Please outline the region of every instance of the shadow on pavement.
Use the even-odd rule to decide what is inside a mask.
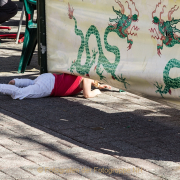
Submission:
[[[17,120],[57,137],[61,140],[67,141],[71,144],[68,148],[72,149],[71,145],[76,145],[83,148],[94,151],[112,155],[120,159],[128,157],[153,160],[180,162],[180,144],[179,140],[180,136],[180,127],[171,127],[163,124],[163,122],[156,122],[156,117],[150,116],[148,117],[138,116],[139,111],[145,114],[152,113],[149,111],[137,110],[133,112],[107,113],[85,105],[85,98],[84,100],[80,94],[77,98],[81,98],[81,103],[71,101],[76,97],[69,97],[70,101],[64,98],[52,97],[37,99],[13,100],[9,96],[0,95],[1,102],[0,105],[0,112]],[[13,139],[16,141],[27,141],[31,144],[38,144],[58,153],[80,163],[88,166],[92,168],[99,166],[94,162],[89,160],[88,155],[84,156],[68,153],[66,150],[60,149],[52,143],[47,141],[41,142],[37,137],[33,137],[26,135],[26,130],[19,127],[17,127],[17,137]],[[164,117],[164,121],[171,121],[171,113],[166,110],[166,115],[170,117]],[[116,176],[124,177],[127,175],[120,174],[116,174]],[[109,168],[107,164],[101,167]],[[179,115],[179,110],[175,111]]]

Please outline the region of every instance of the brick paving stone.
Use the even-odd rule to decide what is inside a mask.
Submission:
[[[43,179],[41,180],[46,179],[60,179],[60,180],[62,179],[59,175],[54,173],[55,172],[48,171],[47,166],[41,167],[43,166],[36,165],[32,165],[34,166],[27,166],[21,167],[23,170],[33,175],[32,178],[33,180],[33,178],[36,179],[36,178],[39,179]]]
[[[30,150],[28,151],[21,151],[17,152],[18,155],[24,157],[28,160],[37,164],[44,162],[49,162],[53,161],[53,159],[47,156],[45,156],[37,151]]]
[[[165,174],[167,170],[165,169],[161,166],[159,166],[145,159],[136,158],[126,157],[121,156],[120,159],[126,162],[134,165],[139,168],[154,174],[159,175],[159,171],[160,172],[163,174],[162,177],[165,178],[167,177],[163,175]]]
[[[22,142],[24,141],[20,141],[18,142],[17,138],[12,138],[14,139],[9,139],[1,140],[0,145],[2,145],[8,149],[10,149],[15,152],[21,150],[25,150],[29,149],[27,150],[34,149],[42,149],[46,150],[48,148],[43,146],[43,145],[36,143],[32,141],[27,140],[24,144]]]
[[[5,180],[14,180],[14,178],[8,175],[1,171],[0,172],[0,179]]]
[[[138,178],[147,179],[158,179],[160,180],[161,178],[154,175],[155,174],[150,173],[145,170],[145,171],[142,169],[132,165],[132,164],[127,163],[123,161],[119,161],[119,160],[111,156],[107,155],[106,156],[104,155],[100,155],[98,158],[102,161],[108,163],[108,167],[109,169],[113,169],[115,170],[115,174],[114,172],[113,177],[114,177],[118,176],[117,177],[122,174],[124,175],[124,174],[128,176],[129,174],[134,176]]]
[[[10,138],[18,136],[17,133],[9,129],[4,127],[0,127],[0,140],[4,141],[3,140],[3,139]]]
[[[12,168],[11,167],[9,168],[3,169],[3,173],[4,172],[10,176],[16,179],[29,178],[33,178],[34,176],[30,173],[27,172],[20,168],[16,167]]]
[[[61,163],[58,167],[60,168],[58,169],[66,169],[70,171],[70,173],[62,173],[61,176],[65,178],[69,179],[67,175],[71,175],[72,174],[71,171],[72,169],[76,170],[76,172],[82,176],[87,178],[90,179],[103,178],[107,178],[107,176],[104,174],[98,173],[100,172],[96,172],[90,167],[85,165],[83,160],[82,162],[80,159],[76,159],[76,161],[72,161],[71,163],[64,163],[66,162]],[[89,164],[89,162],[86,162],[86,164]],[[108,177],[111,180],[113,178]]]
[[[72,167],[73,161],[69,159],[65,160],[65,159],[61,161],[50,162],[48,163],[41,163],[42,169],[43,170],[41,174],[46,174],[47,172],[50,173],[56,174],[56,175],[66,179],[73,179],[73,177],[76,179],[86,179],[83,175],[79,174],[79,170],[80,171],[77,167],[73,167],[73,165]],[[70,165],[70,166],[67,165],[71,164]]]
[[[163,167],[164,169],[168,169],[179,170],[180,169],[180,165],[178,163],[170,161],[161,161],[163,160],[158,161],[150,159],[147,160],[153,163],[158,165],[159,166]]]
[[[64,178],[62,178],[58,176],[59,177],[55,176],[53,178],[51,174],[51,177],[47,177],[45,174],[44,176],[38,177],[36,175],[35,179],[38,180],[64,180]],[[34,180],[34,178],[23,178],[20,180]]]
[[[57,147],[58,146],[61,150],[61,148],[64,149],[80,146],[86,146],[84,145],[79,143],[70,138],[68,138],[68,137],[61,134],[59,134],[55,132],[51,133],[51,135],[46,133],[45,133],[41,135],[35,136],[31,136],[31,139],[41,144],[48,145],[48,144],[53,145]]]
[[[27,157],[18,156],[18,154],[8,154],[8,152],[5,156],[4,154],[2,158],[0,158],[0,162],[1,166],[0,166],[2,170],[10,169],[13,168],[17,168],[23,166],[27,166],[34,165],[34,162],[31,161],[26,158]]]
[[[50,150],[52,151],[48,150],[50,151],[45,151],[39,152],[41,155],[46,157],[55,161],[61,161],[61,163],[64,159],[65,161],[69,159],[69,158],[56,151],[54,151]]]

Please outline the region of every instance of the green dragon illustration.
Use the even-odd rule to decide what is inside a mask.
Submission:
[[[171,69],[177,67],[175,68],[180,68],[180,61],[176,59],[171,59],[166,65],[163,72],[163,80],[165,84],[165,86],[163,90],[163,86],[158,84],[158,82],[155,83],[157,84],[153,84],[157,87],[156,93],[160,93],[160,94],[163,98],[163,94],[167,94],[168,92],[171,96],[171,88],[174,89],[180,88],[180,77],[174,78],[174,79],[170,77],[169,78],[169,73]]]
[[[159,38],[162,42],[161,46],[159,43],[157,46],[157,50],[159,57],[161,54],[160,50],[164,49],[163,48],[163,44],[164,44],[168,47],[172,47],[176,44],[180,44],[180,37],[177,37],[179,36],[175,34],[176,32],[180,33],[180,30],[175,27],[177,26],[172,26],[180,22],[180,19],[175,19],[171,17],[174,11],[177,11],[179,7],[178,6],[175,10],[176,5],[172,8],[171,9],[168,14],[168,21],[164,21],[161,19],[161,15],[164,13],[164,9],[166,6],[164,5],[161,13],[160,14],[160,18],[156,17],[158,16],[153,17],[153,14],[156,12],[157,6],[158,8],[161,3],[161,1],[156,5],[156,9],[153,11],[152,15],[153,19],[153,23],[158,25],[158,31],[155,30],[157,29],[150,29],[150,32],[156,32],[156,35],[158,36],[152,36],[153,38],[159,40]],[[164,90],[162,90],[163,88],[164,87],[157,82],[153,85],[159,90],[154,91],[157,93],[161,93],[160,94],[163,98],[163,94],[167,94],[168,92],[171,96],[171,89],[175,89],[180,88],[180,77],[175,78],[173,79],[169,77],[169,73],[172,68],[180,68],[180,61],[174,58],[174,59],[169,60],[169,61],[166,65],[163,72],[163,80],[165,84]],[[158,32],[160,33],[158,34],[157,32]]]
[[[168,47],[172,47],[176,44],[180,44],[180,37],[175,33],[180,33],[180,30],[175,27],[177,26],[173,26],[180,22],[180,19],[175,19],[171,17],[174,11],[176,11],[180,8],[178,6],[177,9],[175,9],[176,5],[172,8],[171,9],[168,14],[168,21],[166,21],[162,20],[161,16],[164,12],[164,8],[167,7],[164,5],[161,13],[159,19],[156,15],[155,18],[153,15],[156,11],[157,7],[161,4],[161,0],[160,3],[158,3],[155,10],[153,11],[152,15],[153,19],[153,23],[157,25],[158,27],[158,31],[154,28],[155,29],[151,28],[150,31],[150,32],[154,32],[157,34],[154,36],[152,36],[154,39],[161,40],[162,44],[158,44],[157,47],[157,52],[159,56],[161,55],[161,51],[163,48],[163,44]]]
[[[72,74],[76,68],[77,73],[84,76],[84,75],[89,76],[89,73],[91,68],[95,62],[96,57],[99,52],[99,54],[98,61],[96,66],[95,67],[96,72],[99,76],[101,80],[106,78],[103,75],[103,71],[101,70],[101,66],[104,66],[103,67],[107,73],[110,73],[113,79],[123,83],[125,88],[128,83],[126,82],[126,78],[123,78],[121,73],[121,76],[116,76],[115,72],[118,65],[120,61],[120,53],[119,49],[115,46],[111,46],[107,41],[107,36],[108,38],[109,33],[114,32],[121,38],[127,38],[127,41],[129,43],[128,50],[131,49],[134,40],[128,39],[128,35],[130,34],[135,36],[138,34],[136,33],[128,33],[128,29],[130,28],[132,21],[137,21],[138,19],[139,13],[137,9],[135,8],[138,13],[138,15],[136,14],[132,15],[132,11],[127,1],[129,10],[131,12],[129,16],[124,15],[124,6],[120,3],[122,2],[114,0],[117,4],[118,3],[122,10],[116,11],[113,6],[113,11],[117,14],[117,18],[115,19],[109,19],[110,22],[115,22],[115,24],[109,24],[104,33],[104,42],[106,50],[113,53],[115,55],[115,59],[114,63],[109,62],[109,60],[105,57],[101,44],[101,40],[99,32],[97,28],[93,25],[90,26],[87,32],[85,37],[84,38],[83,32],[79,29],[77,27],[77,21],[75,17],[73,15],[74,9],[70,7],[70,4],[68,4],[69,18],[74,20],[75,22],[75,31],[76,35],[81,37],[81,44],[78,51],[77,59],[73,61],[71,67],[70,66],[70,71]],[[90,51],[88,46],[88,42],[90,37],[92,34],[95,35],[97,43],[98,49],[98,51],[94,50],[92,50],[92,56],[90,55]],[[81,58],[84,51],[84,47],[86,51],[86,61],[84,65],[81,65]],[[131,29],[139,30],[139,28],[134,26]],[[130,0],[134,5],[135,7],[135,3],[131,0]]]

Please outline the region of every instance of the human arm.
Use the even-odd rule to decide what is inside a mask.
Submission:
[[[91,98],[97,96],[99,94],[101,94],[100,90],[98,89],[91,90],[92,83],[95,81],[87,78],[84,78],[83,81],[83,94],[85,98]]]
[[[100,85],[102,84],[98,84],[100,83],[96,80],[95,79],[92,83],[92,87],[93,86],[100,89],[105,89],[103,88],[111,89],[111,86],[104,84]]]
[[[101,85],[97,82],[99,81],[95,81],[91,79],[85,78],[83,80],[83,94],[85,98],[90,98],[94,97],[99,94],[101,94],[101,91],[99,89],[103,89],[106,88],[111,89],[111,86],[105,85]],[[91,90],[91,86],[96,86],[94,87],[100,88],[98,89]]]

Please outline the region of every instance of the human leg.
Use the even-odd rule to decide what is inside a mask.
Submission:
[[[46,97],[50,95],[54,87],[55,78],[52,74],[48,73],[41,75],[37,78],[34,80],[34,84],[23,88],[16,87],[15,85],[5,84],[0,84],[0,93],[6,94],[9,95],[14,99],[21,99],[19,100],[26,98],[37,98]]]
[[[34,80],[28,79],[22,79],[14,78],[16,79],[12,79],[14,80],[14,84],[11,85],[15,85],[17,87],[26,87],[30,85],[34,85],[35,81],[34,83]],[[12,81],[10,81],[9,84],[12,84],[10,82]]]
[[[22,88],[17,87],[13,85],[5,84],[0,84],[0,92],[4,94],[11,95],[12,98],[15,99],[21,99],[19,100],[26,98],[38,98],[45,97],[49,95],[50,95],[50,93],[45,91],[42,91],[42,87],[36,84],[32,85]]]

